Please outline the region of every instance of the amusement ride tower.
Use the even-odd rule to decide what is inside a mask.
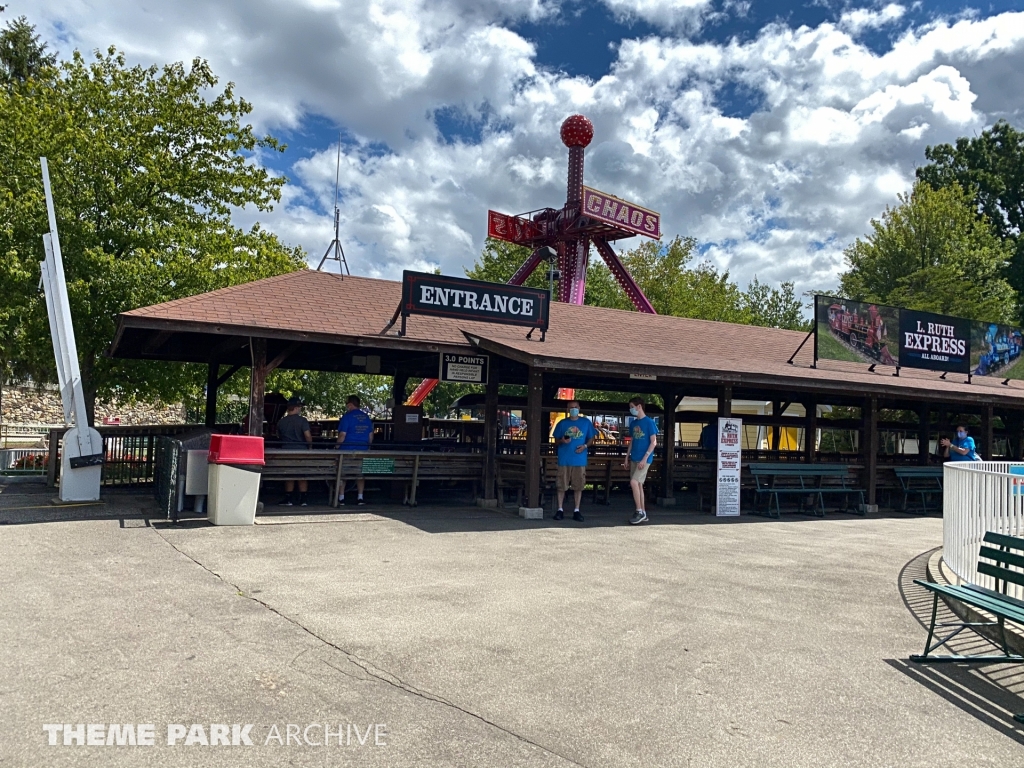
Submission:
[[[611,247],[610,242],[640,235],[660,239],[660,215],[622,199],[585,186],[583,182],[585,149],[593,139],[594,131],[591,121],[583,115],[573,114],[563,122],[559,135],[569,151],[566,203],[561,209],[544,208],[517,215],[508,215],[493,211],[488,211],[488,236],[532,248],[531,254],[508,282],[513,285],[522,285],[541,264],[556,260],[559,276],[558,301],[583,305],[590,248],[592,243],[637,311],[655,314],[654,308]],[[437,383],[437,379],[425,379],[408,398],[407,405],[420,405]]]

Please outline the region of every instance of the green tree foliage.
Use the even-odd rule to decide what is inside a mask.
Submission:
[[[11,86],[24,83],[56,65],[56,55],[46,53],[47,45],[41,42],[40,38],[24,16],[8,22],[0,33],[0,85]]]
[[[794,329],[807,328],[800,301],[795,295],[792,283],[784,283],[777,288],[752,280],[746,292],[740,290],[726,272],[720,272],[707,261],[694,264],[695,239],[678,237],[666,243],[646,241],[620,254],[620,258],[659,314]],[[529,249],[495,240],[488,240],[479,259],[466,273],[471,278],[506,283],[529,255]],[[602,260],[594,257],[588,265],[585,304],[632,311],[633,305]],[[548,287],[545,268],[541,267],[527,280],[527,285],[543,289]]]
[[[36,289],[43,252],[41,235],[48,230],[38,157],[47,156],[89,414],[97,396],[125,399],[195,400],[206,379],[198,367],[108,359],[103,353],[113,339],[118,312],[299,269],[305,264],[301,250],[286,247],[258,225],[245,232],[231,224],[231,210],[247,206],[267,212],[279,198],[283,181],[248,160],[255,150],[283,150],[272,136],[258,137],[244,119],[252,107],[234,94],[233,85],[217,91],[218,80],[204,61],[148,68],[127,66],[123,56],[112,48],[88,61],[79,53],[0,95],[0,276],[6,289],[0,295],[0,362],[9,361],[15,374],[51,381],[55,374],[44,303]]]
[[[841,293],[850,298],[988,321],[1009,321],[1014,313],[1013,290],[1003,275],[1011,252],[1011,245],[994,235],[986,219],[975,212],[971,196],[955,183],[937,190],[923,182],[918,182],[911,193],[899,196],[899,206],[886,209],[880,220],[872,220],[872,233],[856,242],[845,251],[848,269],[840,278]]]
[[[926,148],[926,157],[932,162],[917,169],[917,177],[935,189],[948,188],[957,185],[969,193],[975,206],[986,218],[997,235],[1012,244],[1013,254],[1005,274],[1016,293],[1018,318],[1024,320],[1024,240],[1020,237],[1024,223],[1024,131],[1017,130],[1005,121],[1000,121],[976,137],[958,139],[955,145],[943,144]]]

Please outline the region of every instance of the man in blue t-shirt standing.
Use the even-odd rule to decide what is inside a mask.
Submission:
[[[575,505],[573,519],[582,523],[584,519],[580,511],[582,495],[586,480],[586,469],[588,458],[588,448],[592,445],[596,435],[596,431],[590,419],[580,415],[579,401],[569,401],[568,406],[568,417],[561,419],[554,428],[553,436],[557,443],[558,467],[556,482],[558,509],[554,516],[554,520],[562,520],[564,515],[562,506],[566,490],[571,486],[574,493]]]
[[[633,418],[629,428],[631,442],[628,460],[623,462],[623,467],[630,469],[630,484],[636,506],[636,513],[628,522],[634,526],[648,521],[645,507],[644,484],[657,443],[658,430],[654,421],[646,415],[644,410],[645,404],[643,398],[635,397],[629,401],[630,414]]]
[[[373,422],[369,415],[360,408],[361,401],[358,395],[352,395],[347,398],[346,412],[339,421],[337,445],[339,450],[352,451],[364,451],[369,450],[373,436]],[[360,475],[356,481],[358,495],[357,500],[357,505],[361,506],[365,504],[364,497],[365,479]],[[345,505],[345,489],[343,485],[339,490],[339,505]]]
[[[975,441],[968,435],[968,431],[965,425],[957,425],[956,438],[952,440],[944,438],[940,441],[940,445],[945,448],[944,455],[951,461],[977,461],[981,460],[976,453]]]

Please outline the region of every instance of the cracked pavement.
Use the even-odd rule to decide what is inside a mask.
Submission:
[[[900,670],[895,662],[920,649],[925,633],[900,596],[903,566],[941,543],[941,520],[906,517],[717,521],[685,513],[661,514],[640,530],[619,525],[623,510],[592,509],[585,524],[524,521],[494,510],[370,508],[347,514],[269,517],[248,528],[150,524],[125,496],[102,511],[107,519],[76,519],[74,514],[2,513],[20,502],[0,487],[0,554],[0,766],[273,765],[318,766],[780,766],[1004,766],[1019,761],[1021,742],[950,702]],[[43,723],[156,723],[157,747],[47,746]],[[272,725],[384,724],[386,745],[309,746],[262,744]],[[252,723],[255,746],[223,748],[163,744],[167,723]]]

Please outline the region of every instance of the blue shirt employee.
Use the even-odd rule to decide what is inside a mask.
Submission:
[[[361,399],[356,395],[347,397],[346,412],[339,421],[337,447],[341,450],[369,451],[373,436],[373,422],[369,415],[361,409]],[[358,497],[357,504],[363,506],[364,502],[365,479],[361,475],[356,481]],[[339,505],[345,505],[345,488],[343,484],[339,489]]]
[[[976,451],[976,447],[973,438],[968,435],[968,431],[966,425],[958,425],[957,428],[956,438],[952,440],[945,438],[940,441],[940,445],[945,448],[944,455],[951,461],[977,461],[981,460]]]

